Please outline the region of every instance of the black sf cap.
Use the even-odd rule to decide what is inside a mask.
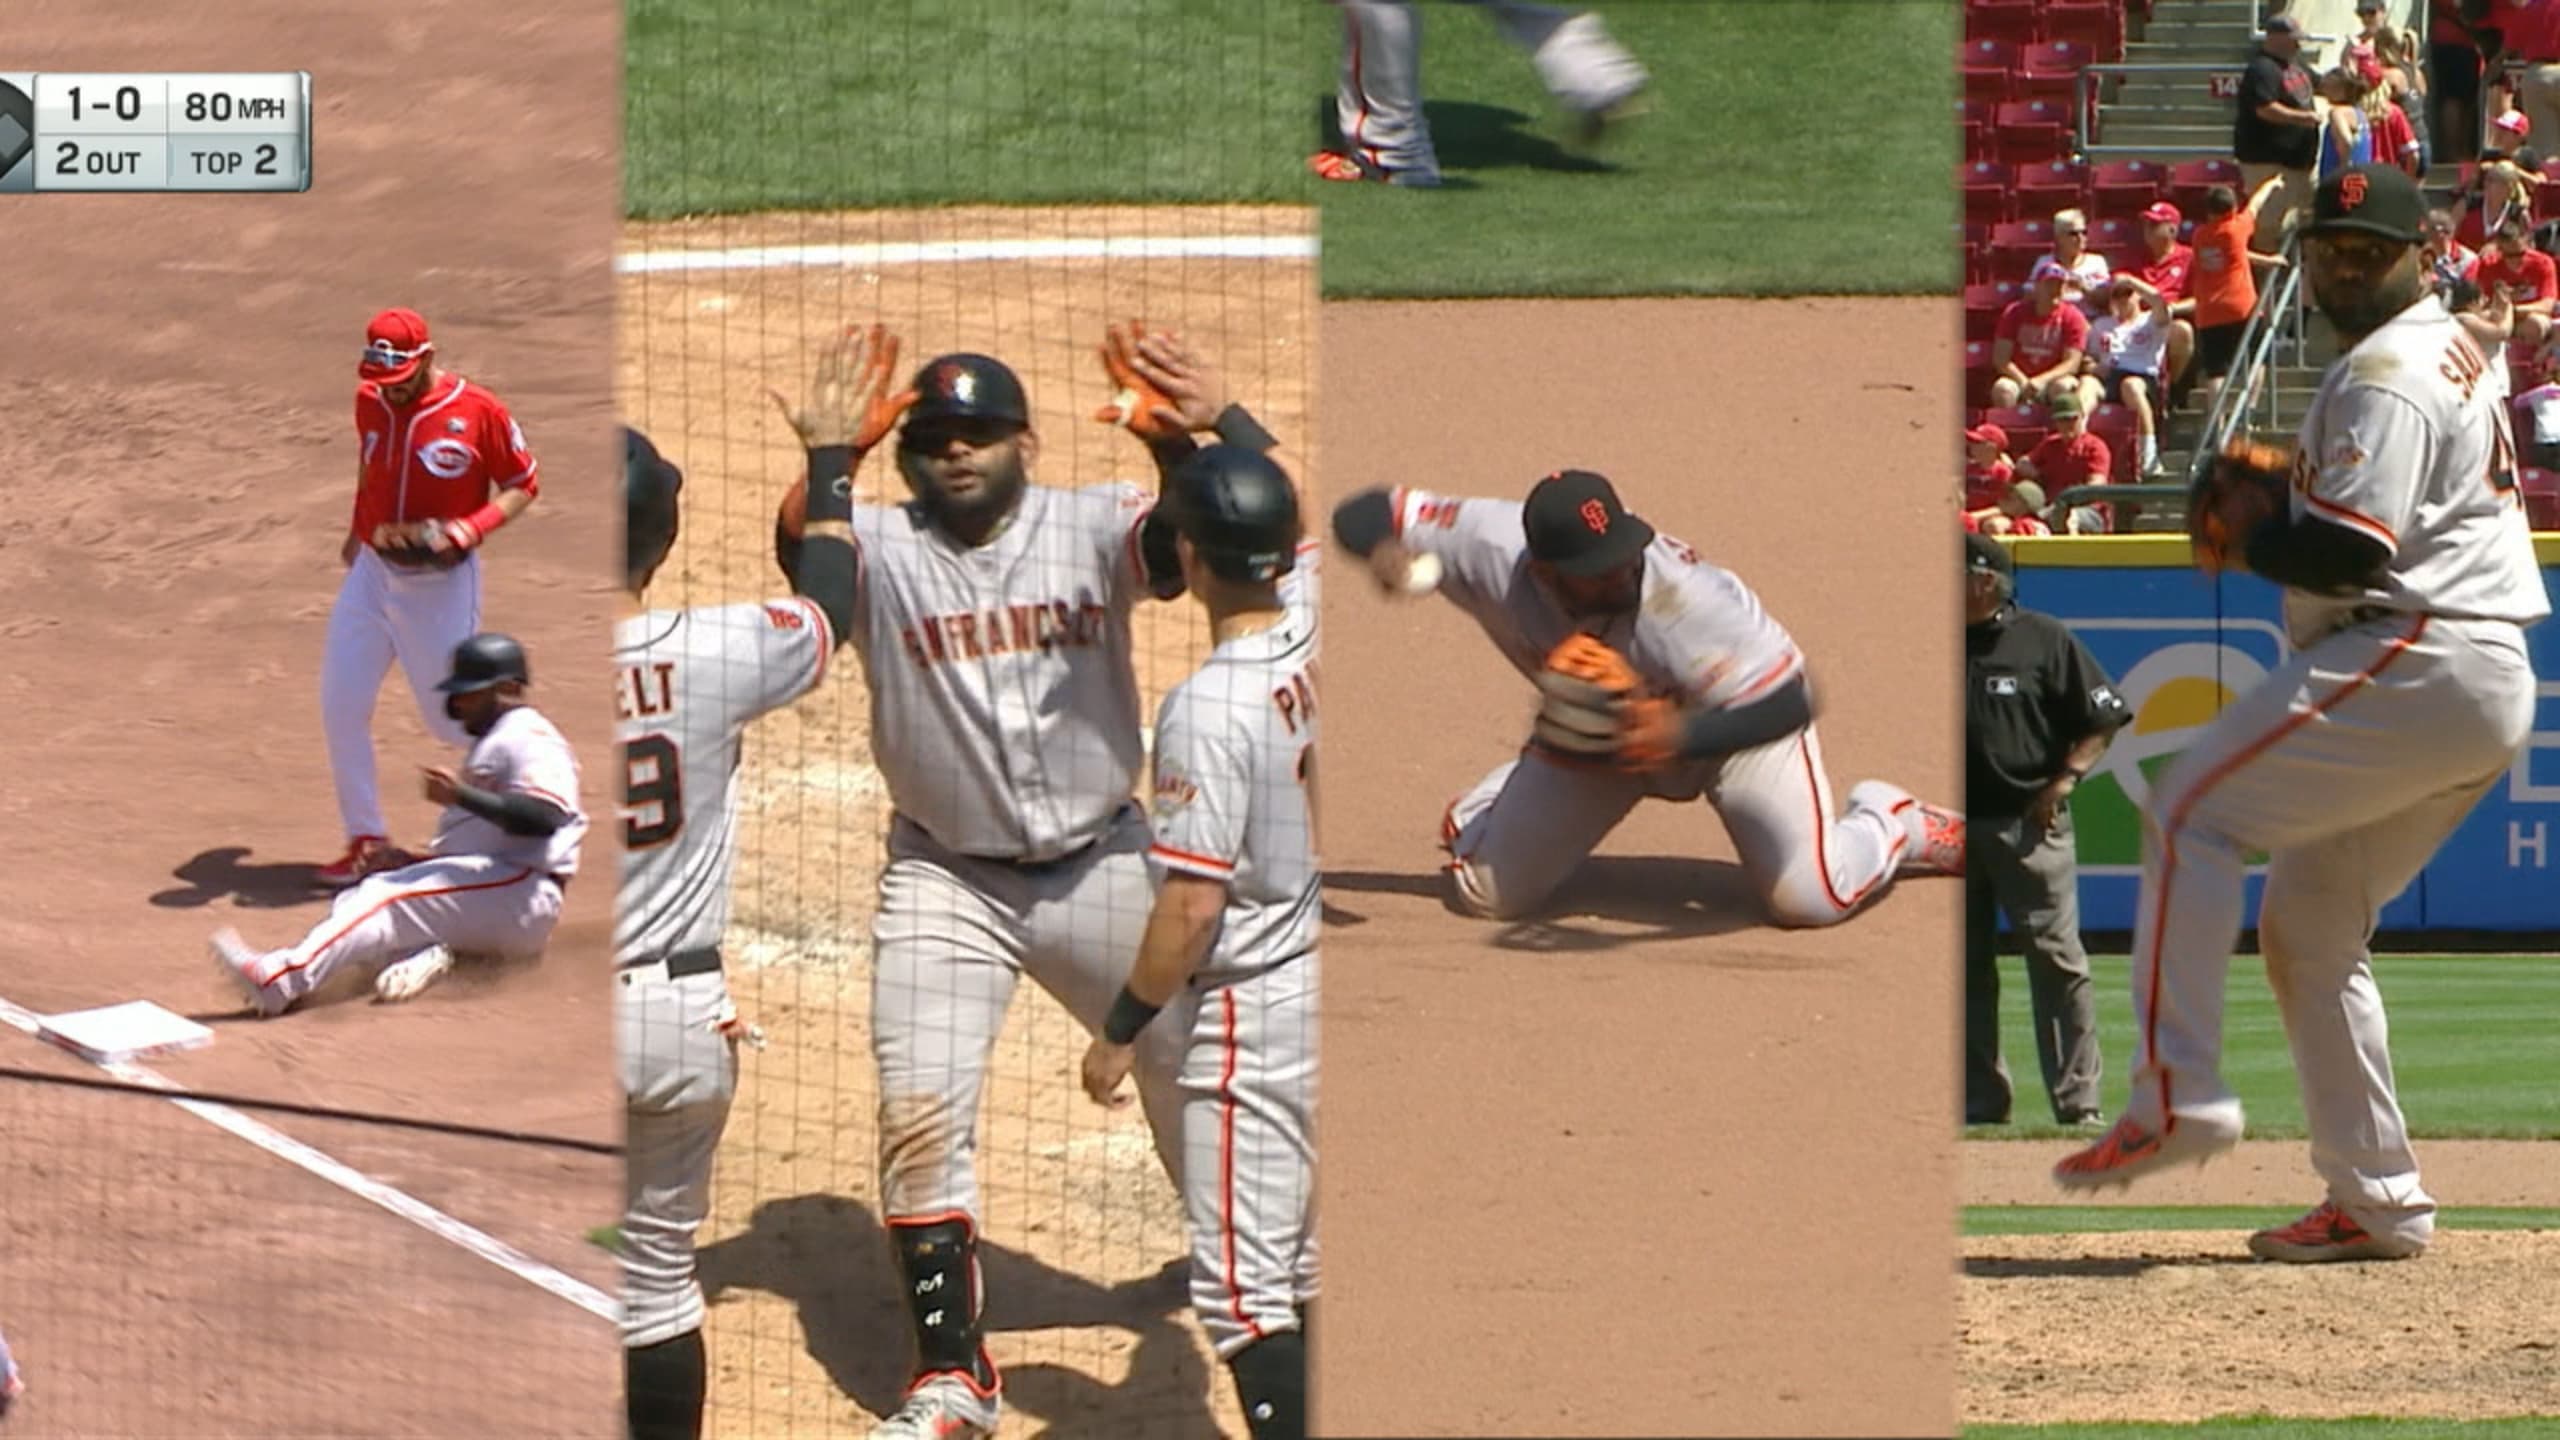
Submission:
[[[2315,192],[2310,233],[2364,232],[2413,246],[2421,243],[2428,204],[2416,181],[2394,165],[2366,164],[2344,170],[2322,182]]]
[[[1524,527],[1531,556],[1567,576],[1586,577],[1605,573],[1640,555],[1656,534],[1647,522],[1627,512],[1607,478],[1592,472],[1568,469],[1548,476],[1531,489],[1524,506]]]

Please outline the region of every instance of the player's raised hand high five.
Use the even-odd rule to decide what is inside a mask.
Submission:
[[[1223,382],[1210,365],[1170,332],[1148,330],[1141,320],[1110,324],[1098,353],[1115,391],[1113,401],[1096,412],[1096,420],[1125,427],[1144,441],[1159,441],[1211,429],[1227,402]]]
[[[850,326],[822,353],[806,405],[797,408],[780,392],[769,387],[767,392],[807,449],[843,445],[864,453],[878,446],[918,397],[913,390],[894,390],[900,340],[883,325],[876,323],[867,328]]]

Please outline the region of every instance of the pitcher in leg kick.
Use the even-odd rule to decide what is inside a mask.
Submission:
[[[1436,188],[1442,180],[1424,109],[1420,78],[1421,10],[1412,0],[1337,0],[1345,30],[1335,109],[1345,150],[1318,152],[1308,164],[1323,179]],[[1460,0],[1481,7],[1509,42],[1528,55],[1542,85],[1573,117],[1572,139],[1585,146],[1598,141],[1610,125],[1631,115],[1649,79],[1645,69],[1611,36],[1598,14],[1527,0]]]
[[[1530,743],[1449,806],[1441,828],[1454,904],[1474,914],[1511,919],[1537,911],[1640,800],[1706,800],[1717,810],[1774,922],[1791,927],[1836,924],[1881,893],[1896,875],[1961,873],[1963,816],[1880,781],[1860,782],[1837,812],[1821,756],[1805,662],[1792,640],[1740,580],[1627,511],[1606,478],[1567,470],[1540,480],[1524,503],[1375,488],[1347,500],[1334,511],[1335,537],[1391,589],[1416,590],[1435,583],[1545,695]]]
[[[2239,565],[2281,586],[2292,653],[2255,688],[2223,709],[2152,787],[2132,961],[2138,1050],[2129,1100],[2114,1130],[2055,1169],[2066,1189],[2119,1184],[2230,1148],[2243,1133],[2242,1105],[2219,1069],[2228,960],[2242,929],[2247,856],[2268,855],[2258,926],[2268,978],[2289,1038],[2325,1201],[2291,1224],[2255,1233],[2249,1246],[2259,1257],[2294,1262],[2410,1257],[2430,1243],[2435,1219],[2398,1101],[2369,943],[2381,909],[2408,885],[2484,793],[2506,775],[2531,732],[2537,689],[2523,632],[2550,611],[2520,497],[2510,419],[2481,346],[2427,289],[2421,249],[2426,206],[2416,183],[2393,165],[2362,165],[2328,178],[2315,191],[2302,261],[2311,292],[2344,347],[2313,396],[2291,458],[2264,446],[2226,451],[2200,485],[2191,529],[2208,568]]]
[[[448,674],[439,684],[450,720],[473,740],[459,773],[436,767],[423,771],[424,797],[445,808],[428,854],[396,869],[376,871],[337,898],[328,917],[291,948],[259,952],[227,927],[213,935],[211,948],[219,968],[263,1018],[279,1015],[346,965],[384,965],[375,978],[376,997],[390,1002],[413,998],[449,970],[456,954],[518,958],[539,955],[558,919],[564,890],[576,870],[587,820],[579,804],[579,772],[571,749],[553,723],[528,703],[529,667],[519,644],[503,634],[474,635],[455,648]]]
[[[1000,1379],[981,1342],[975,1140],[982,1072],[1019,976],[1027,973],[1089,1031],[1099,1030],[1136,949],[1150,901],[1146,821],[1133,800],[1143,751],[1130,617],[1141,598],[1181,593],[1170,528],[1137,485],[1058,489],[1030,481],[1040,444],[1020,382],[1000,360],[967,353],[933,359],[892,395],[893,342],[875,327],[867,343],[849,334],[828,363],[852,385],[819,384],[808,412],[784,411],[817,463],[836,449],[852,464],[896,430],[896,462],[912,500],[852,507],[859,590],[851,641],[869,682],[871,747],[894,805],[874,933],[873,1046],[880,1073],[881,1204],[907,1288],[920,1359],[904,1407],[873,1433],[876,1440],[990,1435],[998,1422]],[[1271,440],[1242,408],[1227,404],[1216,372],[1175,336],[1113,325],[1103,348],[1116,399],[1101,414],[1146,442],[1161,473],[1194,451],[1193,432],[1262,448]],[[1137,1081],[1167,1172],[1179,1176],[1176,1056],[1167,1044],[1140,1056]],[[786,497],[776,545],[786,574],[798,570],[803,492]]]
[[[736,849],[737,775],[745,726],[815,690],[840,637],[853,630],[856,559],[850,538],[849,429],[815,429],[795,597],[761,602],[642,611],[641,598],[678,537],[681,472],[636,431],[626,430],[626,556],[631,605],[616,626],[617,722],[623,790],[623,852],[615,936],[618,1052],[627,1110],[626,1207],[621,1225],[628,1424],[631,1440],[694,1440],[700,1433],[706,1386],[703,1297],[695,1269],[695,1236],[707,1213],[711,1169],[737,1084],[736,1041],[746,1032],[727,991],[719,946],[727,922]]]
[[[434,693],[445,659],[480,626],[480,547],[490,534],[528,508],[537,493],[536,464],[519,426],[495,394],[437,366],[425,320],[412,310],[390,309],[373,318],[359,368],[354,417],[361,444],[353,516],[340,550],[347,571],[329,619],[320,684],[323,724],[347,847],[318,873],[321,884],[340,889],[408,858],[391,843],[381,809],[371,727],[378,693],[395,658],[401,664],[431,735],[458,748],[466,740]]]
[[[1288,475],[1267,455],[1213,444],[1170,474],[1158,509],[1172,517],[1184,582],[1209,615],[1214,647],[1203,666],[1164,698],[1155,725],[1152,856],[1162,875],[1133,970],[1081,1066],[1088,1095],[1116,1106],[1141,1033],[1179,1046],[1184,1197],[1192,1245],[1191,1300],[1216,1354],[1230,1367],[1253,1440],[1297,1440],[1306,1435],[1306,1311],[1318,1292],[1313,1210],[1320,883],[1314,836],[1317,608],[1313,585],[1288,583],[1317,556],[1302,553],[1299,503]]]

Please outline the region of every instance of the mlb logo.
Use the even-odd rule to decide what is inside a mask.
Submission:
[[[2015,697],[2019,692],[2017,676],[2009,675],[1995,675],[1988,677],[1987,689],[1990,695],[2004,697]]]

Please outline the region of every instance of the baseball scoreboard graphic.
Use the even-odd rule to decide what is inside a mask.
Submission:
[[[44,73],[0,71],[0,194],[57,191],[116,192],[303,192],[312,184],[310,73]]]
[[[2131,930],[2141,869],[2141,814],[2152,783],[2226,703],[2245,692],[2288,656],[2277,587],[2245,575],[2210,580],[2189,568],[2184,540],[2164,549],[2136,539],[2093,551],[2085,541],[2036,542],[2018,548],[2018,601],[2064,621],[2111,676],[2135,715],[2071,802],[2081,869],[2082,924],[2091,930]],[[2504,782],[2486,796],[2411,887],[2384,909],[2383,930],[2560,931],[2560,719],[2560,621],[2528,631],[2531,658],[2541,684],[2534,733]],[[2546,538],[2541,544],[2545,580],[2560,605],[2560,549]],[[2252,925],[2262,882],[2262,857],[2253,856],[2247,894]]]

